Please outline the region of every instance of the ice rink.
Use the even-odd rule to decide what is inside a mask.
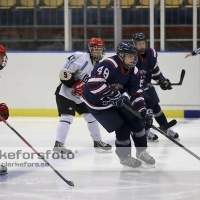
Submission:
[[[157,199],[162,200],[200,200],[200,161],[182,149],[158,132],[159,142],[148,142],[148,152],[155,158],[156,162],[155,168],[142,168],[134,169],[120,165],[114,146],[115,137],[114,133],[107,133],[101,126],[102,140],[113,145],[113,153],[99,154],[94,151],[92,140],[87,130],[87,126],[83,118],[75,118],[66,141],[65,146],[71,149],[74,157],[66,158],[52,158],[52,154],[48,154],[48,162],[52,164],[54,168],[60,172],[66,179],[74,182],[75,187],[70,187],[50,168],[44,165],[43,160],[37,158],[37,154],[32,156],[32,150],[8,127],[2,121],[0,124],[0,163],[7,163],[8,167],[8,174],[4,176],[0,176],[0,200],[46,199],[51,200],[56,199],[60,200],[64,199],[75,200],[130,200],[134,199],[141,200],[153,200]],[[55,140],[56,130],[59,118],[17,118],[11,117],[8,121],[38,152],[46,152],[53,149]],[[178,123],[173,129],[179,133],[180,138],[179,142],[200,157],[200,119],[177,119]],[[135,149],[133,146],[132,154],[135,158]]]

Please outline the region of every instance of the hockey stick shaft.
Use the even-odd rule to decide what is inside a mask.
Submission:
[[[55,173],[69,185],[72,186],[74,186],[74,183],[71,181],[67,180],[53,167],[40,153],[29,143],[12,127],[5,119],[0,116],[0,120],[2,121],[14,132],[30,147],[42,160],[43,158],[43,160]]]
[[[142,119],[144,118],[137,112],[130,107],[124,103],[122,105],[127,109],[133,114],[139,118]],[[162,130],[165,130],[173,126],[178,122],[174,119],[174,120],[171,121],[165,125],[159,128]]]
[[[172,87],[174,85],[182,85],[183,80],[185,75],[185,71],[184,68],[181,72],[180,81],[177,83],[171,83]],[[151,84],[154,85],[161,85],[159,84],[155,83],[157,84]]]
[[[174,139],[168,136],[165,132],[158,128],[153,125],[152,124],[152,128],[157,131],[159,132],[173,142],[187,152],[193,156],[200,161],[200,157],[195,154],[184,146]],[[141,117],[140,114],[127,105],[123,103],[122,105],[132,113],[141,119],[143,119],[142,115]]]

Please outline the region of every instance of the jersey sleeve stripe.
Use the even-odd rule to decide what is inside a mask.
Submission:
[[[155,58],[156,56],[156,51],[154,49],[150,49],[152,50],[152,54]]]
[[[101,82],[105,82],[107,81],[103,78],[90,78],[88,81],[88,83],[94,82],[92,83],[99,82],[97,83]]]
[[[157,61],[155,65],[153,68],[154,70],[158,65]]]
[[[96,94],[101,92],[105,90],[105,88],[107,88],[109,87],[105,84],[104,83],[101,87],[95,90],[91,90],[90,88],[90,91],[91,93]]]
[[[113,107],[113,105],[112,104],[108,104],[104,106],[99,106],[99,107],[90,103],[86,100],[84,96],[82,96],[81,99],[86,105],[93,109],[98,110],[102,110],[107,109]]]
[[[106,58],[108,59],[104,60],[109,62],[109,60],[111,64],[116,68],[118,67],[117,63],[112,59],[110,58]]]
[[[144,98],[142,97],[138,97],[140,98],[136,98],[132,103],[133,104],[138,103],[136,102],[144,101]]]
[[[161,73],[160,69],[157,73],[153,73],[152,76],[153,77],[159,76]]]
[[[200,54],[200,48],[199,48],[194,51],[196,56],[197,53],[198,54]]]

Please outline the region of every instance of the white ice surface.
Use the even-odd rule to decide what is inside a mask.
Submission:
[[[133,169],[121,165],[114,151],[115,149],[114,143],[115,137],[114,133],[107,133],[101,126],[102,137],[103,141],[112,144],[113,148],[113,153],[107,154],[99,154],[94,152],[93,143],[91,138],[87,130],[87,126],[83,118],[75,118],[66,141],[66,147],[70,148],[74,153],[75,159],[54,159],[50,157],[46,160],[68,180],[72,180],[76,184],[74,188],[69,187],[51,168],[47,167],[12,166],[8,168],[8,174],[5,176],[0,176],[0,200],[4,200],[9,199],[13,200],[34,199],[46,199],[51,200],[56,199],[60,200],[64,199],[75,200],[128,200],[132,199],[143,200],[153,200],[157,199],[162,200],[200,200],[200,160],[194,157],[163,136],[158,132],[159,142],[148,143],[148,151],[156,160],[156,164],[155,168],[149,169],[145,168]],[[44,152],[47,150],[52,150],[55,140],[56,129],[58,122],[58,118],[10,118],[8,121],[10,125],[34,147],[37,151]],[[172,129],[179,133],[180,137],[180,143],[200,157],[200,119],[193,119],[189,120],[183,119],[178,119],[178,124]],[[15,152],[20,149],[24,152],[33,152],[11,129],[2,122],[0,124],[0,147],[1,153]],[[33,159],[22,159],[24,158],[5,159],[0,153],[1,157],[0,163],[35,163],[44,164],[43,160],[39,160],[36,155]],[[133,156],[135,156],[135,149],[133,146],[132,151]]]

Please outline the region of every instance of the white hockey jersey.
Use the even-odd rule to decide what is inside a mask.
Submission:
[[[76,52],[69,57],[68,57],[63,65],[61,70],[64,71],[72,73],[74,73],[74,77],[76,81],[81,80],[84,82],[87,81],[88,78],[90,74],[94,67],[90,58],[90,53]],[[65,86],[64,84],[60,83],[61,85],[60,89],[59,94],[60,95],[75,102],[77,104],[83,103],[82,102],[79,98],[75,96],[73,92],[74,90],[73,88]]]

